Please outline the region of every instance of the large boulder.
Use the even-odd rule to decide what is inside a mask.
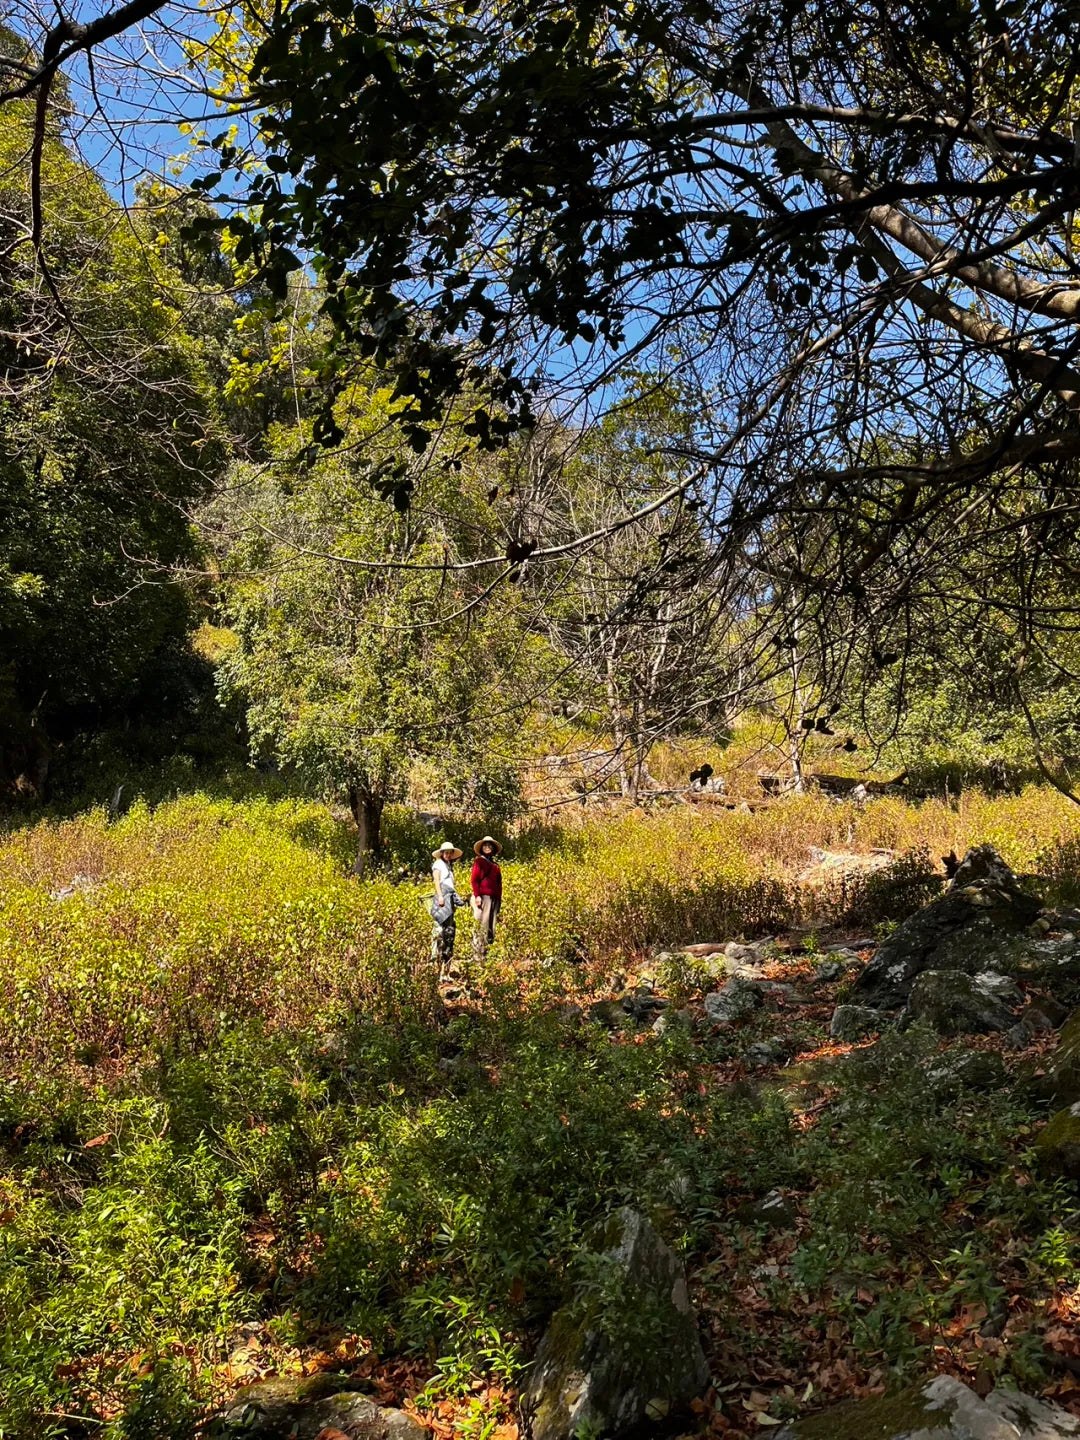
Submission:
[[[983,1400],[956,1378],[941,1375],[924,1384],[895,1395],[846,1402],[774,1432],[777,1440],[1021,1440],[1072,1440],[1080,1435],[1080,1420],[1059,1407],[1015,1391],[994,1390]]]
[[[222,1409],[209,1428],[211,1440],[309,1440],[316,1440],[323,1431],[335,1431],[351,1440],[428,1440],[428,1431],[418,1421],[399,1410],[379,1406],[355,1389],[350,1389],[347,1377],[323,1375],[304,1380],[273,1380],[242,1387]]]
[[[587,1282],[571,1302],[555,1314],[539,1347],[521,1408],[523,1421],[531,1440],[569,1440],[582,1431],[616,1437],[665,1418],[672,1409],[697,1397],[710,1381],[681,1263],[642,1214],[627,1206],[611,1215],[587,1260]]]
[[[1002,978],[991,974],[968,975],[964,971],[936,970],[923,971],[913,982],[903,1021],[922,1020],[944,1035],[991,1033],[1009,1029],[1015,1020],[1006,998],[1010,992],[997,982]]]
[[[1040,1133],[1035,1143],[1036,1152],[1043,1167],[1055,1173],[1063,1174],[1075,1180],[1080,1180],[1080,1100],[1054,1114]]]
[[[851,988],[851,1001],[882,1009],[898,1008],[905,1003],[917,976],[926,970],[961,970],[972,974],[991,969],[1013,974],[1021,956],[1036,943],[1028,933],[1040,910],[1040,902],[1024,890],[1017,877],[988,845],[969,851],[945,894],[899,925],[886,939]]]

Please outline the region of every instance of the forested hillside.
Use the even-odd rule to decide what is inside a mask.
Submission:
[[[1080,378],[1075,10],[1068,4],[803,0],[425,1],[14,1],[0,19],[0,1440],[257,1435],[275,1440],[637,1440],[644,1435],[1014,1439],[1080,1435],[1080,1068]]]

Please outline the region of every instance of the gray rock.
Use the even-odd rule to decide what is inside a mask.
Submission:
[[[772,1190],[758,1200],[741,1208],[738,1213],[739,1218],[750,1224],[768,1225],[780,1228],[786,1228],[793,1224],[796,1218],[796,1209],[780,1190]]]
[[[630,1022],[630,1016],[618,1000],[600,1000],[590,1005],[587,1013],[589,1019],[609,1029],[618,1029],[625,1028]]]
[[[1043,1074],[1027,1075],[1030,1086],[1039,1098],[1053,1102],[1060,1106],[1080,1101],[1080,1008],[1072,1013],[1062,1029],[1058,1046],[1047,1056],[1043,1057],[1037,1068]]]
[[[1074,1180],[1080,1179],[1080,1100],[1054,1114],[1036,1139],[1035,1149],[1041,1165],[1051,1172],[1065,1175]]]
[[[984,1403],[993,1413],[1014,1426],[1018,1435],[1030,1440],[1063,1440],[1067,1437],[1080,1436],[1080,1420],[1057,1406],[1034,1398],[1018,1391],[996,1389],[987,1396]]]
[[[990,969],[1012,973],[1007,956],[1034,943],[1026,931],[1039,912],[1039,901],[1025,892],[1016,876],[992,849],[984,846],[968,852],[947,892],[902,923],[885,941],[852,986],[852,999],[879,1008],[897,1008],[905,1002],[917,976],[926,970],[960,970],[972,973]]]
[[[982,978],[955,971],[928,970],[918,975],[911,989],[907,1007],[902,1018],[904,1025],[916,1019],[923,1020],[944,1035],[988,1033],[1010,1029],[1014,1021],[1013,1012],[997,992],[998,987],[986,983]]]
[[[619,1003],[624,1011],[633,1019],[640,1022],[652,1018],[657,1012],[666,1008],[668,1001],[653,994],[650,988],[640,987],[634,991],[628,991],[619,997]]]
[[[790,1043],[780,1037],[775,1037],[750,1044],[744,1053],[743,1060],[752,1067],[760,1068],[784,1063],[791,1056],[792,1050]]]
[[[1024,1000],[1023,992],[1012,978],[992,970],[985,970],[975,973],[974,982],[985,992],[991,994],[1008,1006],[1014,1007],[1023,1004]]]
[[[949,1098],[964,1089],[990,1090],[1003,1088],[1008,1077],[1000,1055],[993,1051],[986,1052],[966,1049],[955,1049],[935,1058],[926,1073],[927,1086],[942,1098]]]
[[[1019,1020],[1006,1034],[1011,1047],[1018,1049],[1026,1047],[1036,1035],[1053,1029],[1062,1024],[1068,1013],[1065,1008],[1049,997],[1036,996],[1028,1003]]]
[[[756,948],[741,942],[729,942],[724,947],[724,954],[726,958],[737,963],[750,964],[757,964],[760,958],[759,954]]]
[[[833,961],[826,961],[818,966],[810,982],[814,985],[831,983],[839,979],[844,973],[847,965],[842,961],[837,960]]]
[[[697,1396],[708,1384],[709,1376],[680,1262],[642,1214],[626,1206],[611,1216],[598,1240],[595,1258],[604,1274],[603,1305],[597,1285],[591,1285],[555,1314],[540,1345],[520,1409],[530,1440],[569,1440],[584,1429],[618,1438]]]
[[[763,1005],[764,991],[760,982],[736,977],[732,979],[718,991],[707,994],[704,1001],[705,1013],[711,1024],[729,1024],[746,1019]]]
[[[734,978],[759,981],[763,979],[765,974],[764,968],[760,965],[743,963],[737,963],[728,961],[726,968],[726,973]]]
[[[853,1043],[881,1030],[886,1022],[879,1011],[862,1005],[843,1004],[836,1007],[830,1022],[829,1031],[831,1038],[846,1042]]]
[[[780,1001],[789,1002],[795,998],[796,992],[794,987],[790,984],[773,981],[762,981],[760,987],[765,997]]]
[[[693,1012],[685,1008],[674,1010],[667,1010],[658,1015],[651,1027],[654,1034],[661,1035],[670,1030],[677,1030],[690,1031],[693,1027],[694,1019]]]
[[[1070,1013],[1069,1008],[1050,996],[1034,995],[1029,998],[1028,1005],[1023,1017],[1030,1020],[1035,1030],[1057,1029],[1068,1020]]]
[[[349,1387],[349,1381],[343,1376],[323,1375],[300,1381],[274,1380],[244,1387],[223,1407],[209,1429],[210,1440],[229,1440],[233,1436],[247,1440],[315,1440],[322,1430],[333,1428],[353,1440],[427,1440],[428,1430],[403,1412],[378,1406],[366,1396]]]
[[[1080,1420],[1059,1407],[1013,1391],[994,1391],[983,1401],[958,1379],[943,1375],[898,1394],[848,1402],[800,1420],[774,1433],[777,1440],[1021,1440],[1071,1440],[1080,1435]]]

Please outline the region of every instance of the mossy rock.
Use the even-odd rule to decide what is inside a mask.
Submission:
[[[1080,1100],[1053,1115],[1036,1140],[1035,1148],[1042,1165],[1049,1170],[1080,1180]]]
[[[941,1099],[950,1098],[963,1089],[988,1090],[1000,1089],[1006,1084],[1008,1076],[1001,1056],[995,1050],[987,1052],[960,1048],[952,1050],[935,1058],[927,1068],[926,1077],[929,1088]]]
[[[1012,1025],[1014,1017],[1010,1008],[990,986],[982,982],[980,977],[956,971],[934,969],[922,972],[913,983],[903,1021],[922,1019],[942,1034],[986,1033],[1006,1030]]]
[[[626,1206],[611,1215],[596,1238],[595,1249],[581,1259],[586,1279],[575,1299],[556,1313],[540,1345],[522,1404],[522,1417],[531,1440],[569,1440],[583,1429],[614,1437],[636,1431],[703,1392],[709,1378],[681,1263],[642,1214]]]
[[[1016,1440],[1019,1435],[1030,1434],[1040,1440],[1066,1440],[1080,1434],[1080,1421],[1061,1408],[1012,1391],[994,1391],[984,1400],[952,1376],[939,1376],[928,1382],[888,1396],[848,1402],[797,1421],[776,1433],[776,1440]]]
[[[324,1430],[336,1430],[352,1440],[427,1440],[427,1431],[418,1421],[398,1410],[378,1406],[342,1375],[321,1375],[302,1380],[271,1380],[244,1387],[226,1404],[209,1429],[211,1440],[308,1440],[315,1440]]]
[[[865,1006],[852,1004],[841,1004],[836,1007],[830,1021],[829,1032],[831,1038],[848,1043],[857,1042],[881,1031],[890,1021],[878,1011]]]
[[[1021,1081],[1039,1098],[1067,1106],[1080,1100],[1080,1009],[1076,1009],[1069,1017],[1061,1031],[1059,1044],[1051,1054],[1026,1064],[1020,1075]],[[1035,1075],[1036,1068],[1045,1072],[1041,1075]]]

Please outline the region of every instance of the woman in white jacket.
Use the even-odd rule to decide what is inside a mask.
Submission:
[[[448,841],[444,841],[432,854],[433,862],[432,872],[435,890],[432,941],[432,959],[439,964],[441,977],[450,976],[453,964],[453,953],[456,936],[456,909],[465,903],[457,893],[452,864],[463,852]]]

